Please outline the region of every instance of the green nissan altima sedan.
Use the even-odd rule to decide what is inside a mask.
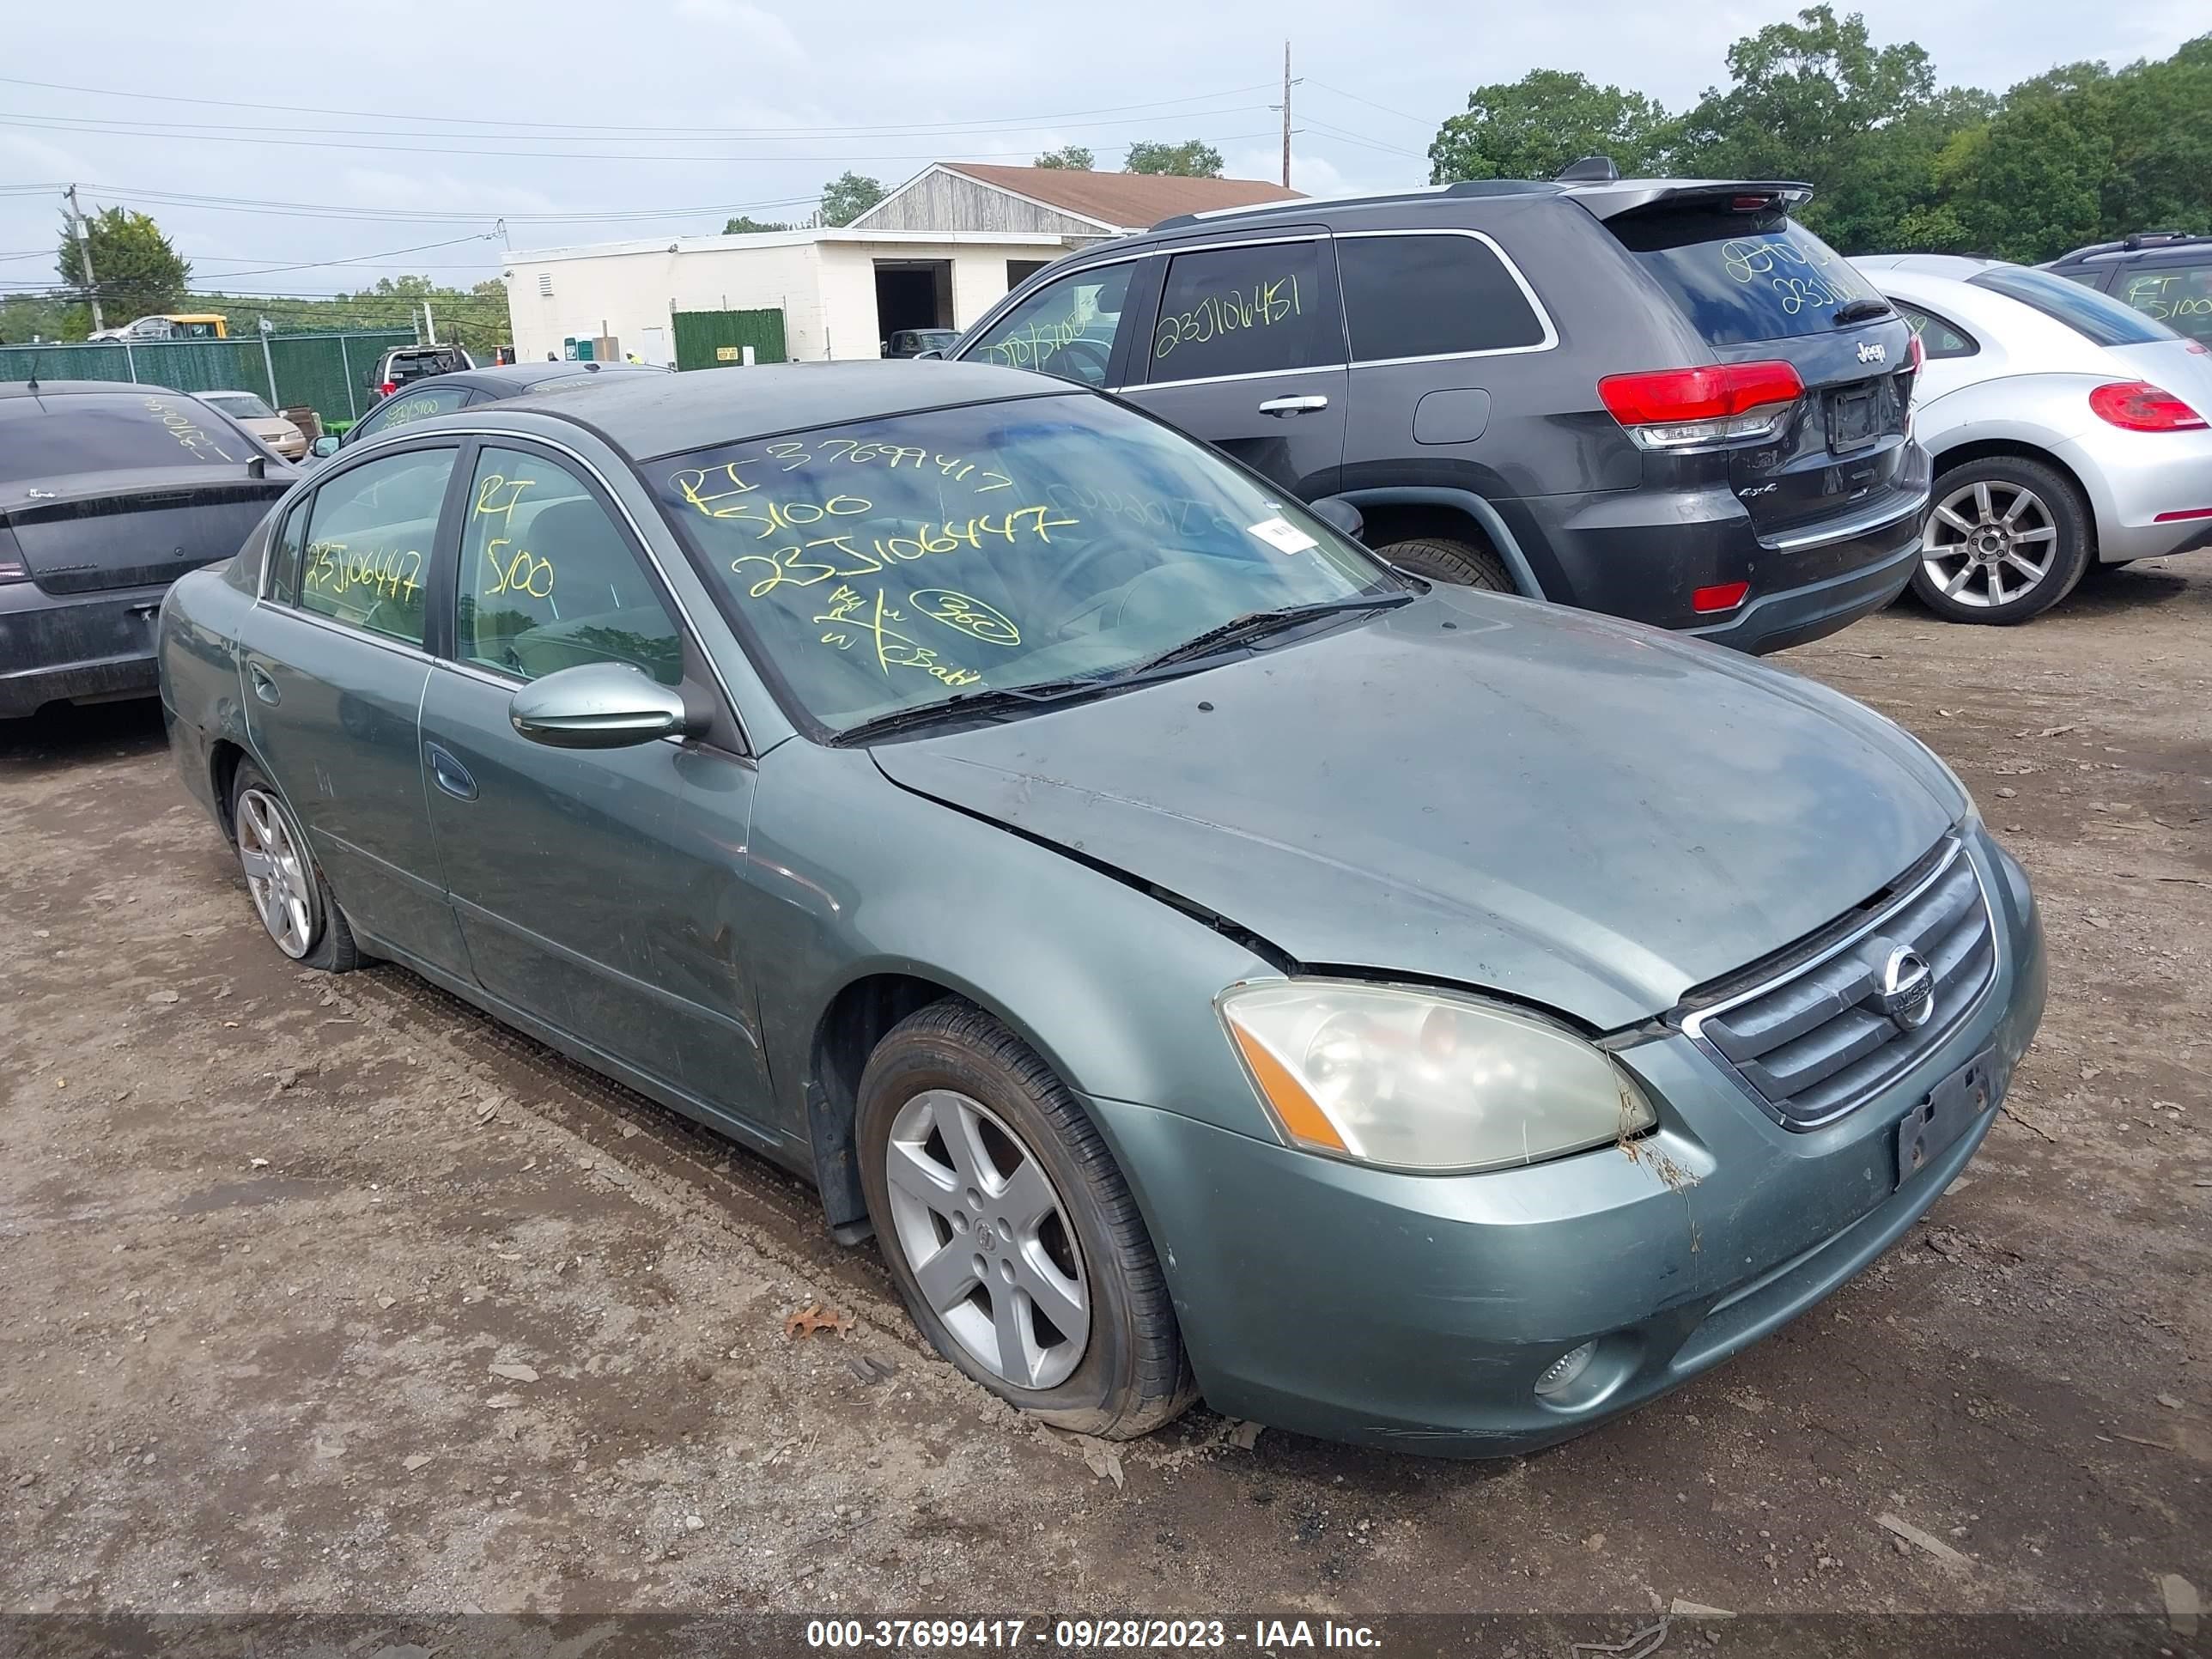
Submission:
[[[948,1361],[1012,1403],[1074,1431],[1132,1436],[1193,1401],[1280,1427],[1395,1449],[1472,1455],[1530,1449],[1650,1400],[1778,1328],[1866,1266],[1936,1200],[1976,1149],[2042,1012],[2044,951],[2030,886],[1946,766],[1893,723],[1801,677],[1629,623],[1396,575],[1358,547],[1341,503],[1311,507],[1136,410],[1060,381],[981,365],[862,363],[618,380],[423,422],[343,453],[287,494],[234,561],[178,581],[161,617],[161,690],[182,779],[222,827],[275,947],[321,969],[391,961],[812,1180],[841,1239],[875,1238],[919,1325]]]

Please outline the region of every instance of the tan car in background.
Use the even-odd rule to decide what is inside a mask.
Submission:
[[[216,408],[288,460],[299,460],[307,450],[307,438],[297,424],[273,409],[257,394],[240,390],[219,390],[195,393],[198,400]]]

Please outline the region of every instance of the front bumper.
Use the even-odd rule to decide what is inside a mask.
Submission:
[[[1661,1127],[1639,1141],[1521,1169],[1455,1178],[1408,1176],[1317,1158],[1148,1108],[1094,1100],[1091,1109],[1131,1176],[1161,1257],[1197,1379],[1215,1409],[1298,1432],[1395,1449],[1462,1456],[1517,1455],[1576,1435],[1662,1395],[1799,1316],[1868,1265],[1927,1210],[1972,1157],[1996,1114],[1993,1104],[1956,1141],[1899,1185],[1896,1126],[1940,1080],[1990,1049],[1999,1097],[2043,1012],[2045,970],[2039,923],[2019,867],[1978,833],[1969,842],[1996,918],[1996,977],[1976,1009],[1894,1085],[1841,1119],[1809,1133],[1786,1130],[1755,1108],[1712,1060],[1677,1033],[1622,1051],[1662,1112]],[[1598,1346],[1589,1371],[1552,1402],[1534,1394],[1534,1381],[1556,1358],[1586,1341]]]
[[[166,585],[58,596],[47,594],[32,582],[0,585],[0,718],[28,716],[49,702],[154,694],[157,683],[154,651],[155,626]]]

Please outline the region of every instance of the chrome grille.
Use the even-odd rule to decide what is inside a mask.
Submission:
[[[1923,866],[1898,895],[1874,912],[1838,923],[1839,936],[1786,952],[1784,968],[1735,976],[1729,987],[1686,999],[1680,1024],[1694,1040],[1728,1065],[1751,1093],[1788,1127],[1812,1128],[1847,1113],[1935,1046],[1978,1001],[1995,973],[1994,922],[1975,867],[1954,839],[1939,848],[1932,868]],[[1882,1011],[1885,967],[1900,948],[1915,952],[1925,962],[1932,984],[1933,1006],[1923,1024],[1913,1027]]]

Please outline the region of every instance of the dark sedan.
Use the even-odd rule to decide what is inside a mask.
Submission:
[[[310,453],[318,459],[394,428],[439,415],[562,386],[647,374],[667,374],[666,369],[639,364],[562,362],[504,365],[453,372],[404,385],[370,410],[343,438],[327,436],[317,441]]]
[[[28,716],[46,702],[151,695],[156,688],[153,627],[164,592],[178,575],[234,555],[256,522],[298,475],[235,422],[189,397],[157,386],[93,381],[0,383],[0,718]]]

